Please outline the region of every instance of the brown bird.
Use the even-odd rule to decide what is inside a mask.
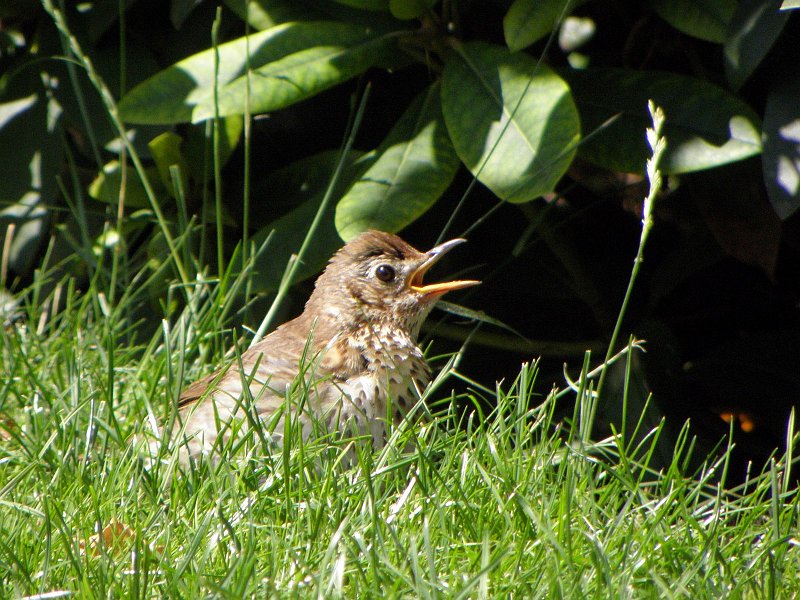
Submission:
[[[349,242],[335,254],[318,280],[301,316],[282,325],[241,355],[242,371],[237,362],[190,385],[180,397],[177,430],[182,433],[190,455],[213,454],[219,450],[219,436],[228,441],[234,431],[245,431],[254,414],[262,420],[274,443],[281,445],[286,418],[290,415],[301,427],[304,440],[314,431],[351,431],[370,435],[374,445],[381,447],[385,441],[387,417],[399,424],[430,379],[430,370],[416,341],[421,325],[438,299],[447,292],[476,285],[478,281],[462,280],[424,285],[423,276],[446,252],[466,240],[452,239],[423,254],[393,234],[369,230]]]

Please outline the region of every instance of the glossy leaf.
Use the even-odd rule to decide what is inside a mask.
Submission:
[[[116,206],[119,201],[119,197],[122,180],[122,171],[120,163],[115,159],[104,165],[102,171],[97,175],[88,188],[89,195],[97,201]],[[150,204],[142,184],[133,167],[129,165],[126,172],[125,201],[125,206],[129,208],[148,208]],[[162,181],[159,171],[156,167],[147,167],[145,172],[151,184],[157,185],[157,191],[162,192],[167,191],[161,186]]]
[[[323,197],[339,157],[339,152],[328,151],[318,154],[296,162],[269,175],[259,196],[283,206],[289,198],[295,202],[295,207],[261,228],[252,239],[259,248],[270,235],[270,242],[255,259],[256,291],[271,291],[277,289],[289,260],[299,249]],[[314,237],[314,242],[306,254],[296,276],[297,281],[310,277],[319,272],[329,258],[343,243],[335,228],[334,219],[336,200],[364,168],[358,161],[359,153],[353,152],[320,226]]]
[[[37,252],[46,234],[52,205],[57,194],[56,175],[63,167],[63,145],[57,132],[60,125],[61,107],[55,97],[47,98],[44,92],[39,91],[0,104],[0,162],[2,169],[0,180],[0,239],[7,243],[5,225],[13,223],[15,227],[7,256],[8,267],[18,273],[27,273],[33,267]],[[30,87],[23,92],[33,91]]]
[[[781,33],[790,14],[779,10],[780,1],[774,0],[770,1],[758,0],[745,0],[739,4],[732,18],[724,49],[724,63],[727,80],[731,88],[739,89],[759,65]]]
[[[302,2],[295,0],[223,0],[226,6],[249,25],[259,30],[265,30],[280,24],[298,20],[318,20],[324,18],[322,13],[307,6]]]
[[[175,29],[180,29],[185,21],[193,10],[200,4],[202,0],[171,0],[170,5],[170,19]]]
[[[287,23],[291,21],[335,21],[368,27],[378,32],[386,33],[397,28],[399,22],[387,12],[385,0],[381,2],[381,13],[331,1],[321,2],[314,0],[224,0],[226,6],[242,19],[258,30],[265,30],[281,23]]]
[[[517,51],[527,47],[548,35],[562,16],[566,16],[570,13],[565,8],[565,0],[515,0],[505,15],[503,21],[503,30],[506,43],[510,50]]]
[[[75,30],[84,31],[94,44],[113,26],[119,21],[120,6],[124,5],[126,9],[130,8],[137,0],[124,0],[124,2],[95,2],[83,4],[80,10],[75,11],[70,21],[70,26]],[[8,0],[3,3],[8,4]]]
[[[188,176],[186,162],[180,150],[184,140],[179,136],[171,132],[165,132],[155,138],[148,144],[160,178],[170,196],[177,197],[173,184],[170,170],[171,166],[177,166],[180,172],[182,189],[186,192],[188,188]]]
[[[336,2],[344,5],[362,10],[375,11],[387,11],[389,8],[389,0],[333,0]]]
[[[3,165],[3,175],[0,179],[0,199],[4,204],[15,202],[29,192],[37,192],[41,181],[41,168],[42,150],[46,149],[52,152],[58,148],[57,144],[49,139],[51,137],[45,126],[47,115],[46,101],[35,93],[26,97],[22,97],[0,104],[0,159]]]
[[[389,9],[392,15],[398,19],[406,20],[418,18],[430,10],[439,0],[389,0]]]
[[[659,16],[681,32],[696,38],[717,43],[723,43],[726,38],[729,25],[737,5],[736,0],[650,0],[650,4]]]
[[[199,182],[205,179],[210,180],[213,176],[214,171],[213,156],[213,133],[207,122],[193,125],[188,128],[185,142],[184,151],[188,164],[188,168],[192,178]],[[237,115],[220,119],[220,162],[224,166],[238,145],[242,137],[244,122],[243,118]]]
[[[767,96],[764,118],[764,149],[762,160],[765,184],[770,202],[777,215],[784,220],[794,214],[800,206],[800,102],[800,74],[796,68],[785,80],[775,83]]]
[[[219,56],[218,90],[221,116],[244,113],[245,72],[249,47],[251,113],[276,110],[311,96],[348,79],[379,62],[392,60],[389,52],[391,41],[366,28],[332,22],[294,22],[279,25],[267,30],[220,45],[216,50]],[[212,48],[189,57],[164,70],[132,89],[119,103],[123,119],[131,123],[168,124],[204,120],[214,115],[214,77],[215,49]]]
[[[374,162],[353,185],[339,202],[336,209],[336,228],[343,239],[348,240],[365,230],[370,228],[393,232],[400,230],[425,213],[449,186],[459,165],[459,161],[448,135],[441,112],[439,85],[435,84],[418,96],[376,151]]]
[[[667,139],[667,150],[660,166],[665,173],[682,173],[696,171],[738,161],[761,152],[760,119],[747,104],[718,86],[686,76],[656,72],[635,72],[619,69],[598,69],[584,71],[566,70],[562,73],[569,83],[580,111],[585,137],[578,151],[583,158],[614,171],[642,172],[649,152],[645,139],[645,128],[651,125],[646,102],[650,99],[665,110],[666,118],[664,135]],[[616,116],[612,124],[605,123]]]
[[[50,219],[50,211],[45,201],[36,192],[28,192],[11,205],[0,205],[0,238],[4,245],[9,242],[9,231],[7,227],[13,224],[14,228],[7,254],[8,267],[18,273],[26,273],[34,266],[37,252],[47,231],[46,227]]]
[[[512,202],[525,202],[552,191],[572,160],[580,134],[578,114],[567,85],[560,77],[525,54],[513,54],[502,47],[476,42],[462,45],[448,56],[442,79],[442,108],[445,122],[458,155],[474,175],[500,198]]]
[[[250,109],[252,113],[262,113],[276,110],[289,106],[354,77],[379,62],[390,59],[391,40],[384,38],[373,38],[372,32],[357,38],[342,39],[334,46],[317,46],[303,50],[254,70],[250,79]],[[237,115],[245,113],[247,77],[239,77],[221,89],[218,96],[219,112],[221,116]],[[197,107],[193,115],[195,122],[214,116],[213,96]]]

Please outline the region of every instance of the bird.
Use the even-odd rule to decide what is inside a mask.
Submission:
[[[352,433],[365,437],[378,449],[385,444],[388,423],[399,424],[416,403],[432,375],[417,341],[420,327],[438,300],[446,293],[479,284],[477,280],[456,280],[427,284],[422,280],[429,269],[453,248],[466,241],[457,237],[422,253],[396,235],[371,229],[356,236],[335,253],[318,279],[301,315],[283,324],[243,353],[239,359],[188,386],[179,397],[175,430],[179,432],[183,460],[219,456],[220,450],[233,436],[247,431],[258,417],[272,444],[281,447],[288,421],[301,428],[304,441],[316,431]]]

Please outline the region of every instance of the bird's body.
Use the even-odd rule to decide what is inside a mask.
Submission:
[[[276,445],[282,442],[287,416],[301,427],[305,439],[318,427],[323,431],[346,431],[370,435],[375,445],[383,445],[388,419],[397,424],[414,404],[430,378],[430,371],[416,342],[420,326],[438,298],[448,291],[474,285],[475,280],[422,285],[422,275],[448,250],[463,240],[452,240],[423,254],[392,234],[369,231],[349,242],[335,255],[319,279],[302,315],[284,324],[241,355],[241,370],[237,362],[189,386],[180,397],[177,429],[181,431],[190,455],[213,454],[221,432],[224,440],[256,417],[263,422]]]

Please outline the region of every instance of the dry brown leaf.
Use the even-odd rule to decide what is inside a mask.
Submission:
[[[93,556],[98,556],[100,552],[100,540],[102,535],[102,544],[107,551],[120,552],[124,550],[128,539],[135,538],[136,532],[126,524],[119,521],[115,518],[112,518],[107,526],[104,527],[101,533],[92,535],[88,540],[81,540],[79,545],[82,553],[87,553]]]
[[[0,418],[0,441],[7,441],[12,439],[12,432],[18,429],[17,423],[9,417]]]

